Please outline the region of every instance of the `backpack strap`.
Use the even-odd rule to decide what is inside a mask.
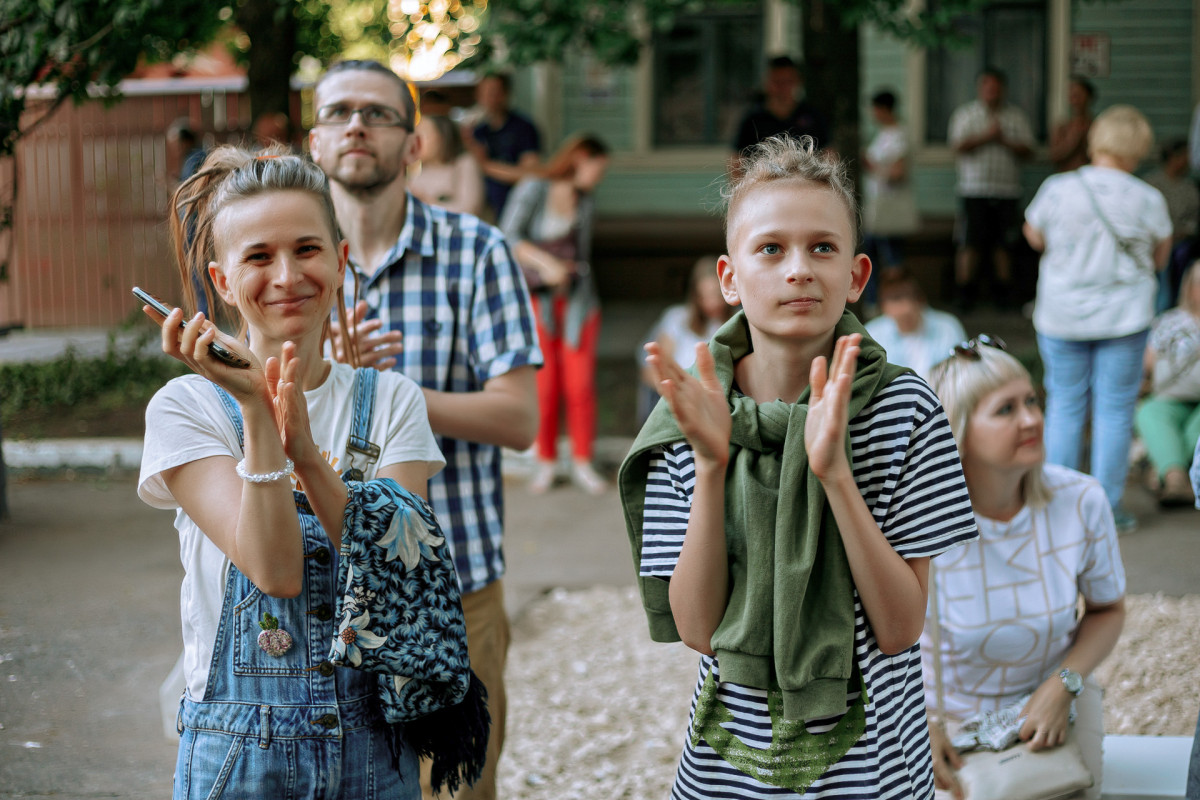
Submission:
[[[348,480],[363,480],[366,471],[378,458],[381,452],[380,447],[369,440],[378,382],[378,371],[368,368],[360,368],[356,370],[353,387],[353,400],[351,429],[346,448],[349,466],[342,477]],[[236,402],[228,392],[216,384],[211,383],[229,419],[235,428],[239,445],[244,451],[244,429],[242,415]]]
[[[355,373],[353,392],[353,404],[351,429],[346,448],[349,467],[343,475],[344,479],[362,481],[367,470],[379,457],[381,452],[380,447],[369,440],[378,382],[378,372],[371,368],[358,368]]]

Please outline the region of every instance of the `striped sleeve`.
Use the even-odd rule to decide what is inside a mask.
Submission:
[[[904,558],[931,557],[978,536],[955,441],[939,400],[922,378],[907,374],[890,383],[850,424],[855,477],[869,509],[894,549]]]
[[[693,454],[689,446],[684,441],[657,449],[652,452],[648,468],[643,524],[643,539],[639,576],[670,578],[681,551],[690,511],[691,497],[695,479]]]

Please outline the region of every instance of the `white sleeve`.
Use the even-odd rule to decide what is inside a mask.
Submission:
[[[146,426],[138,489],[139,497],[152,507],[170,509],[179,506],[162,477],[163,471],[204,458],[225,455],[239,460],[242,455],[235,428],[224,412],[213,385],[199,376],[191,375],[171,380],[153,396],[146,410]]]

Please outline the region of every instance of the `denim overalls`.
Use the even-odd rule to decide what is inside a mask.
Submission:
[[[183,698],[178,723],[181,738],[174,781],[174,799],[231,798],[286,800],[305,798],[344,798],[348,800],[420,798],[417,757],[404,742],[397,771],[376,696],[376,676],[354,669],[334,667],[327,659],[335,633],[335,584],[337,555],[303,493],[295,492],[305,551],[303,585],[300,596],[286,600],[265,595],[231,563],[228,569],[222,612],[203,701]],[[378,457],[379,449],[368,441],[375,396],[376,371],[359,369],[355,376],[353,418],[347,452],[349,467],[342,480],[363,480],[363,471]],[[264,612],[278,619],[278,627],[292,635],[293,643],[283,655],[271,656],[257,644]],[[241,441],[244,436],[240,411],[231,397],[216,389]]]

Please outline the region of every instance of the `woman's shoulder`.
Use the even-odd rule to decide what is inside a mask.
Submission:
[[[1076,504],[1090,499],[1104,499],[1103,487],[1097,479],[1085,473],[1058,464],[1044,463],[1043,468],[1043,483],[1052,495],[1051,504]]]
[[[147,417],[152,411],[178,407],[194,408],[199,404],[206,404],[219,401],[218,387],[206,378],[196,374],[188,374],[173,378],[154,393],[147,407]]]

